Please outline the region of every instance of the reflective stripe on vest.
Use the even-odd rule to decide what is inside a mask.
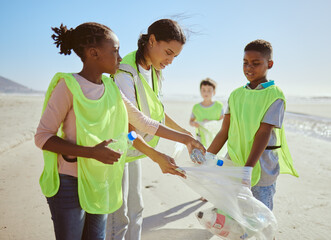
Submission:
[[[136,92],[136,98],[138,109],[144,113],[147,116],[159,122],[164,123],[165,116],[163,106],[158,98],[159,90],[158,78],[154,68],[152,66],[152,72],[153,90],[143,76],[138,70],[136,62],[136,51],[134,51],[125,56],[122,61],[120,65],[118,73],[121,72],[126,72],[132,76]],[[153,136],[139,131],[136,132],[142,136],[147,143],[152,147],[156,146],[159,140],[159,136]],[[141,152],[132,147],[128,152],[126,161],[129,162],[145,157]]]
[[[99,99],[95,100],[87,99],[84,95],[79,84],[71,74],[63,73],[57,73],[52,80],[46,94],[43,111],[46,107],[53,90],[56,86],[60,79],[64,79],[67,86],[73,96],[73,107],[76,118],[76,141],[77,145],[86,146],[94,146],[102,141],[121,136],[119,142],[122,149],[127,149],[127,140],[124,141],[125,135],[128,131],[128,118],[125,106],[120,93],[115,83],[109,78],[103,76],[102,80],[105,87],[104,95]],[[119,161],[112,165],[104,164],[94,159],[78,157],[77,167],[78,175],[78,194],[81,207],[87,212],[93,214],[107,214],[115,211],[122,205],[122,177],[125,161],[125,151]],[[49,151],[43,151],[44,155],[44,170],[40,178],[40,184],[44,195],[48,197],[54,196],[57,192],[59,188],[59,178],[57,164],[57,154]]]
[[[232,92],[229,98],[230,116],[230,125],[228,135],[228,141],[227,146],[229,155],[231,160],[242,166],[244,166],[251,151],[255,136],[255,135],[259,128],[265,114],[268,109],[275,100],[281,99],[285,102],[284,96],[281,90],[275,86],[271,86],[267,88],[259,90],[251,90],[241,87]],[[286,140],[283,125],[281,129],[274,128],[277,138],[277,145],[282,147],[273,151],[278,151],[280,169],[280,173],[287,173],[298,177],[298,175],[293,166],[293,161],[289,152]],[[258,162],[253,169],[252,176],[252,186],[256,185],[260,178],[261,172],[261,168]]]

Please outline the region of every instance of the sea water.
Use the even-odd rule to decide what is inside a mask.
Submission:
[[[284,124],[286,131],[295,132],[301,133],[305,135],[321,139],[331,142],[331,118],[328,118],[310,115],[290,112],[286,112],[285,115],[284,120]]]

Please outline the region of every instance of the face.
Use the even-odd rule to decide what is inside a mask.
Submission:
[[[115,74],[119,67],[119,65],[122,59],[120,55],[119,54],[119,41],[117,37],[114,33],[110,33],[110,39],[104,40],[101,45],[97,48],[98,50],[98,56],[97,60],[98,62],[98,66],[100,66],[100,70],[103,72],[111,74]]]
[[[246,51],[244,55],[243,64],[243,70],[245,75],[247,79],[250,83],[259,84],[266,81],[267,70],[271,68],[273,64],[273,60],[269,60],[260,53],[261,52],[255,51]]]
[[[155,69],[160,70],[164,69],[167,65],[171,64],[175,57],[177,57],[180,53],[183,47],[183,44],[177,41],[173,40],[169,42],[161,41],[156,41],[154,35],[151,35],[149,43],[148,54],[149,59],[151,64]]]
[[[202,85],[200,91],[201,95],[204,100],[211,100],[213,96],[215,93],[215,91],[213,87],[209,85]]]

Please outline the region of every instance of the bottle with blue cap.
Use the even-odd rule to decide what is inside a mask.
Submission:
[[[124,133],[120,135],[116,138],[113,138],[113,140],[108,146],[112,149],[119,152],[123,153],[132,146],[133,142],[137,137],[137,135],[135,131],[132,131],[127,134]]]
[[[205,155],[198,149],[193,149],[193,150],[190,156],[191,160],[196,163],[208,166],[223,166],[224,162],[223,160],[219,159],[216,155],[209,152],[206,152]]]

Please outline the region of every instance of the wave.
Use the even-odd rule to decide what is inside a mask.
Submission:
[[[308,136],[324,140],[329,141],[331,142],[331,118],[328,118],[311,115],[292,112],[286,112],[285,115],[284,120],[286,128],[286,130],[288,130],[292,132],[298,132]]]

